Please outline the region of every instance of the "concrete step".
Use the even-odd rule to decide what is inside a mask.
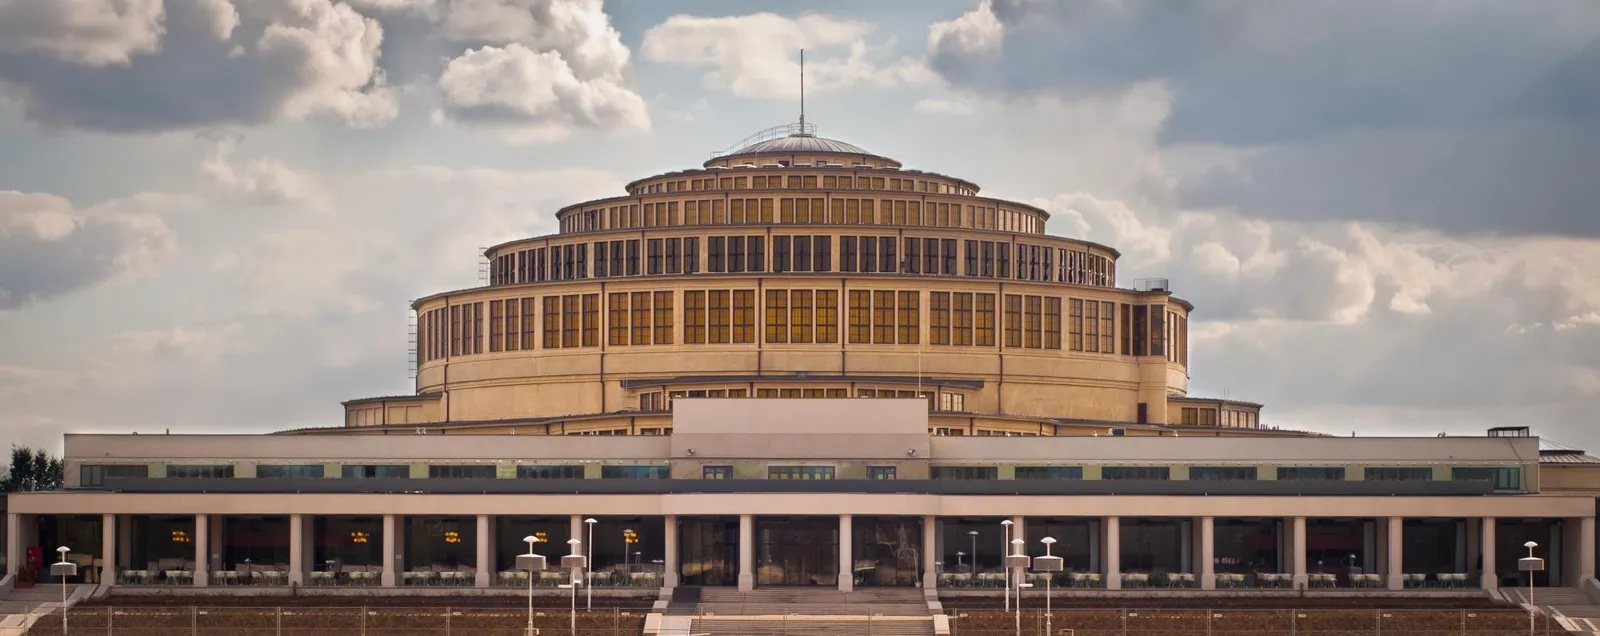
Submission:
[[[712,636],[933,636],[933,624],[931,619],[898,620],[878,620],[874,621],[837,617],[808,617],[804,620],[790,620],[764,617],[739,619],[727,618],[696,618],[691,623],[691,633]]]

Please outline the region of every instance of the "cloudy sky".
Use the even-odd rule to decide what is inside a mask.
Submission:
[[[1600,451],[1600,4],[1589,0],[1338,0],[1264,3],[1251,0],[899,0],[795,2],[587,0],[0,0],[0,430],[10,441],[59,448],[61,432],[238,432],[339,424],[341,399],[408,392],[408,301],[438,290],[478,285],[479,247],[554,230],[550,213],[566,203],[618,193],[629,179],[692,166],[751,132],[795,118],[798,48],[808,50],[808,116],[823,133],[1051,210],[1050,231],[1120,247],[1122,282],[1162,276],[1198,307],[1192,327],[1193,393],[1264,402],[1266,424],[1340,434],[1478,434],[1491,425],[1528,425],[1548,437]]]

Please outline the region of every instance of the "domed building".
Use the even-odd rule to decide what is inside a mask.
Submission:
[[[758,588],[880,589],[865,602],[927,608],[928,592],[1000,595],[1019,555],[1062,558],[1028,581],[1137,593],[1144,588],[1345,594],[1423,586],[1490,598],[1500,586],[1594,584],[1597,459],[1570,447],[1541,458],[1541,441],[1522,426],[1495,429],[1483,437],[1335,437],[1263,427],[1258,404],[1188,396],[1190,303],[1174,296],[1164,280],[1119,281],[1114,247],[1046,234],[1047,211],[984,195],[973,181],[917,170],[799,123],[759,133],[696,168],[638,179],[618,195],[557,210],[559,232],[487,248],[487,284],[416,299],[416,393],[346,401],[343,424],[260,435],[66,435],[64,491],[11,494],[6,512],[7,572],[16,574],[26,555],[67,545],[114,594],[213,586],[319,586],[351,589],[449,586],[563,594],[571,580],[610,592],[681,600],[672,590],[692,586],[736,609]],[[518,572],[525,549],[578,566],[575,572]],[[1519,571],[1525,541],[1539,542],[1547,570]]]
[[[691,169],[632,181],[621,196],[573,204],[556,212],[560,233],[506,242],[487,249],[488,286],[437,293],[417,300],[416,395],[347,401],[349,427],[394,426],[526,434],[663,434],[671,431],[671,405],[679,398],[923,398],[929,403],[931,431],[939,435],[1150,435],[1190,426],[1265,434],[1256,403],[1188,398],[1188,302],[1173,296],[1162,279],[1119,286],[1115,248],[1045,233],[1048,212],[1026,204],[986,197],[971,180],[904,168],[900,162],[849,143],[817,136],[812,125],[788,125],[763,132]]]

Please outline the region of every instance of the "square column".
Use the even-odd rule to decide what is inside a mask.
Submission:
[[[838,590],[842,592],[853,592],[853,563],[852,550],[853,546],[852,515],[845,514],[839,516],[839,541],[838,550],[839,562],[837,580]]]
[[[1292,517],[1291,522],[1291,531],[1289,544],[1290,560],[1292,564],[1292,584],[1294,589],[1305,590],[1309,580],[1306,559],[1306,547],[1307,521],[1306,517]]]
[[[491,580],[491,573],[495,565],[492,561],[492,550],[493,544],[491,516],[486,514],[477,515],[476,539],[475,580],[474,585],[478,588],[488,588]]]
[[[22,521],[22,515],[15,513],[8,513],[6,521],[6,574],[15,576],[19,570],[23,557],[20,532]]]
[[[1590,580],[1595,578],[1596,517],[1580,517],[1574,527],[1577,532],[1576,566],[1574,573],[1577,577],[1574,583],[1579,586],[1584,586]]]
[[[1111,590],[1121,589],[1120,554],[1120,517],[1111,516],[1103,518],[1102,525],[1104,529],[1103,536],[1105,573],[1105,581],[1106,589]]]
[[[924,590],[936,590],[937,582],[936,562],[938,553],[936,544],[937,524],[936,516],[923,516],[922,555],[922,565],[923,569],[922,586]]]
[[[678,585],[680,568],[679,559],[679,531],[677,515],[666,515],[664,521],[664,587],[672,588]]]
[[[1400,517],[1390,517],[1387,521],[1387,561],[1384,572],[1387,582],[1387,588],[1391,590],[1400,590],[1404,588],[1403,567],[1403,525],[1404,519]]]
[[[288,582],[290,586],[303,586],[305,582],[305,568],[304,522],[302,514],[291,514],[289,520],[290,535],[289,540],[289,567]]]
[[[755,582],[754,559],[753,516],[749,514],[741,514],[739,518],[739,561],[738,590],[743,591],[753,591]]]
[[[109,586],[115,585],[117,568],[116,566],[118,553],[117,548],[117,516],[113,514],[102,514],[102,541],[101,570],[99,579],[102,585]]]
[[[1496,555],[1496,519],[1492,517],[1485,517],[1481,519],[1480,542],[1480,586],[1486,590],[1495,590],[1498,586],[1498,580],[1495,561]]]
[[[397,536],[397,520],[395,514],[384,514],[383,519],[382,542],[382,567],[380,585],[384,587],[394,587],[396,583],[396,573],[401,561],[401,555],[396,549],[400,542]]]
[[[210,520],[208,514],[196,514],[194,523],[195,531],[194,551],[195,567],[193,581],[193,585],[197,587],[203,587],[208,585],[209,575],[209,550]]]
[[[1200,548],[1199,552],[1200,568],[1200,588],[1206,590],[1213,590],[1216,586],[1214,547],[1214,517],[1206,516],[1200,518]]]

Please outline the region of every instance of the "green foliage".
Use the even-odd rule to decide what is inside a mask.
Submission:
[[[5,476],[0,478],[0,492],[23,492],[56,490],[61,488],[63,481],[63,466],[60,459],[52,457],[46,451],[13,445],[9,470]]]

